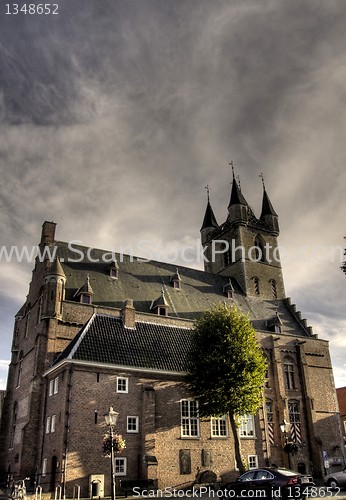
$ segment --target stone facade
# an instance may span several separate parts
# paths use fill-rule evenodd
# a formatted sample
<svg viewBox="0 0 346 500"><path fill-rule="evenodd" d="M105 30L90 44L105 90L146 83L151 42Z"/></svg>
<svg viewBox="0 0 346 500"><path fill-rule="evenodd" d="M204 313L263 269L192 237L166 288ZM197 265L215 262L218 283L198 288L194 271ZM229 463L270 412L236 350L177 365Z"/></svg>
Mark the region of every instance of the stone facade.
<svg viewBox="0 0 346 500"><path fill-rule="evenodd" d="M186 372L179 364L186 348L179 338L186 339L195 319L214 304L227 301L249 314L269 364L264 403L257 416L245 418L240 428L242 453L250 467L274 464L312 473L317 479L324 475L323 452L327 452L333 468L344 463L341 430L328 345L326 341L317 338L285 293L279 256L273 259L273 252L277 252L278 220L264 189L262 213L259 219L255 217L234 179L227 220L219 227L209 202L201 231L202 241L210 258L205 271L173 266L162 262L146 262L118 255L111 262L104 251L83 247L73 248L67 243L55 240L55 223L44 222L40 247L51 252L51 258L37 258L26 302L16 316L6 398L4 403L1 436L1 473L18 477L31 476L49 492L60 486L69 497L78 484L84 497L90 495L92 480L100 481L102 494L110 495L110 460L102 456L101 445L106 428L103 416L111 405L119 414L116 431L125 436L127 447L116 460L117 484L124 480L154 479L160 488L192 484L205 471L213 471L221 482L236 476L233 442L227 417L215 422L211 419L201 420L194 416L192 398L186 383ZM223 251L221 240L244 248L246 257L242 259ZM158 365L170 356L174 354L173 368L162 368ZM138 363L134 353L148 348L147 359ZM296 445L296 454L286 453L285 440ZM114 357L121 342L127 361ZM126 391L118 391L118 378L126 380ZM138 335L141 327L146 333L144 348ZM255 252L267 246L269 253L264 257ZM286 421L286 435L281 432L280 425ZM116 325L117 331L111 326L101 329L103 318L106 325ZM83 351L83 342L92 347Z"/></svg>

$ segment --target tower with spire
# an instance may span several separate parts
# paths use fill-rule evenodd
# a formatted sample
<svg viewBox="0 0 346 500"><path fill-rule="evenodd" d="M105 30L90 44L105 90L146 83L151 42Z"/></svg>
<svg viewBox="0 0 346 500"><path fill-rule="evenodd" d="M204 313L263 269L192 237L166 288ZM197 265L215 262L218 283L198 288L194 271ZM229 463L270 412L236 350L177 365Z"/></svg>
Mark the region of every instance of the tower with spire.
<svg viewBox="0 0 346 500"><path fill-rule="evenodd" d="M279 234L278 216L273 207L265 187L263 174L261 174L263 189L261 216L257 218L244 196L239 183L236 179L232 161L231 164L233 177L227 217L223 224L218 225L210 202L209 190L206 210L201 230L201 239L205 257L205 271L226 276L234 280L246 295L254 296L258 295L263 299L281 299L285 297L285 293L277 238Z"/></svg>

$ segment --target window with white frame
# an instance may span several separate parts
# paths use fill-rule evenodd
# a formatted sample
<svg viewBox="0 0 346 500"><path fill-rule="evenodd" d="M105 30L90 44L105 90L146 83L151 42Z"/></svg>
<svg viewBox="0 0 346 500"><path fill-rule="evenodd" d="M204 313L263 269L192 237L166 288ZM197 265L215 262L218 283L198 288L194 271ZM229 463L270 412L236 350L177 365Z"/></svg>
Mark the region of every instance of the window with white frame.
<svg viewBox="0 0 346 500"><path fill-rule="evenodd" d="M116 380L116 392L119 393L128 393L128 378L126 377L122 377L118 376Z"/></svg>
<svg viewBox="0 0 346 500"><path fill-rule="evenodd" d="M224 416L218 417L212 417L211 420L211 436L214 437L226 437L227 435L227 420L225 414Z"/></svg>
<svg viewBox="0 0 346 500"><path fill-rule="evenodd" d="M181 400L181 437L199 437L199 425L198 406L198 402L195 400Z"/></svg>
<svg viewBox="0 0 346 500"><path fill-rule="evenodd" d="M126 475L127 467L127 463L126 458L120 458L116 457L114 460L114 472L116 476L124 476Z"/></svg>
<svg viewBox="0 0 346 500"><path fill-rule="evenodd" d="M51 418L49 415L46 420L46 434L50 433L51 425Z"/></svg>
<svg viewBox="0 0 346 500"><path fill-rule="evenodd" d="M50 380L49 385L49 396L51 396L58 393L59 381L59 377L55 377L54 379Z"/></svg>
<svg viewBox="0 0 346 500"><path fill-rule="evenodd" d="M51 420L51 424L50 431L51 433L55 432L56 424L56 415L54 415L56 414L52 415Z"/></svg>
<svg viewBox="0 0 346 500"><path fill-rule="evenodd" d="M127 432L130 433L138 433L139 431L139 417L137 416L128 416L127 419Z"/></svg>
<svg viewBox="0 0 346 500"><path fill-rule="evenodd" d="M42 477L45 477L47 472L47 458L44 458L42 464Z"/></svg>
<svg viewBox="0 0 346 500"><path fill-rule="evenodd" d="M248 455L248 465L249 469L254 469L258 468L258 459L257 455Z"/></svg>
<svg viewBox="0 0 346 500"><path fill-rule="evenodd" d="M254 416L252 415L245 415L241 416L241 424L239 429L240 437L254 437L255 434L254 429L255 431L254 424Z"/></svg>

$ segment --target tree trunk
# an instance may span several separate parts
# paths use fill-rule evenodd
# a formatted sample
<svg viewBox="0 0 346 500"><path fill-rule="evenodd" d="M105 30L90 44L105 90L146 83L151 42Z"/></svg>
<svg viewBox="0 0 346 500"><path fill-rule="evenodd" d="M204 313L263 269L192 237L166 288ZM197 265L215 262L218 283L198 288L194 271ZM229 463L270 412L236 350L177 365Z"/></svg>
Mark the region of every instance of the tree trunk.
<svg viewBox="0 0 346 500"><path fill-rule="evenodd" d="M231 426L233 434L234 440L235 455L237 466L239 470L240 474L242 474L245 472L245 468L242 460L240 447L240 443L238 431L238 427L236 422L234 413L229 412L229 414Z"/></svg>

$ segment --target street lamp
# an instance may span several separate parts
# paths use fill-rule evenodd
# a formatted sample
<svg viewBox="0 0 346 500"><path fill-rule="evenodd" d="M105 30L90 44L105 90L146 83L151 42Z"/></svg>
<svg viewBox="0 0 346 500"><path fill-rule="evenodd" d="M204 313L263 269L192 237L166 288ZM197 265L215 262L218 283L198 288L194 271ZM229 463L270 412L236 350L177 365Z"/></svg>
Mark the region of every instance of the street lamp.
<svg viewBox="0 0 346 500"><path fill-rule="evenodd" d="M114 448L113 443L114 429L116 425L119 413L118 413L114 411L112 406L110 406L108 414L104 414L106 423L109 428L110 439L111 443L111 500L115 500L116 495L115 494L115 477L114 454Z"/></svg>
<svg viewBox="0 0 346 500"><path fill-rule="evenodd" d="M291 469L290 452L290 446L288 436L288 431L290 427L290 425L285 419L281 425L280 423L280 429L284 436L285 445L284 446L284 450L286 451L288 459L288 463L289 469Z"/></svg>

